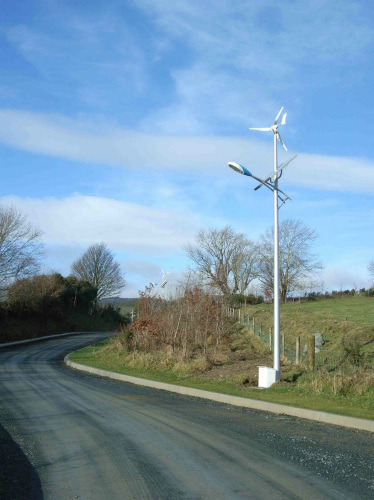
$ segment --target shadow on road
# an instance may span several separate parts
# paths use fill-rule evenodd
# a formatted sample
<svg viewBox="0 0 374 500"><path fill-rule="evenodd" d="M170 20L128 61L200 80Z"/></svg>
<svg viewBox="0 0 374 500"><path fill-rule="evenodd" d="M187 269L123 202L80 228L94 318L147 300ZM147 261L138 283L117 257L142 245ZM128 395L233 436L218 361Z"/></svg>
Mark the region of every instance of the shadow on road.
<svg viewBox="0 0 374 500"><path fill-rule="evenodd" d="M0 499L5 500L26 499L39 500L43 499L43 495L40 480L36 471L22 450L3 426L0 425Z"/></svg>

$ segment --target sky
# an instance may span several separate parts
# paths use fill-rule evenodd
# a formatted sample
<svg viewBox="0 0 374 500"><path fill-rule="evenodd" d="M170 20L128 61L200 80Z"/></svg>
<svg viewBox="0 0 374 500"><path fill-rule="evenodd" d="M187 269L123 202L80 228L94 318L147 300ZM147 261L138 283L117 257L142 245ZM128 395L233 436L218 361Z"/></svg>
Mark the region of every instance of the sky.
<svg viewBox="0 0 374 500"><path fill-rule="evenodd" d="M252 127L269 127L282 105L287 113L287 124L279 129L289 152L278 147L280 163L296 153L297 157L285 170L279 185L293 199L280 209L280 219L299 219L319 234L312 247L325 267L318 277L326 290L370 286L367 265L374 256L374 155L372 143L374 72L374 11L371 0L258 0L105 0L34 0L0 0L0 204L17 206L42 231L46 252L43 270L69 274L71 264L90 244L105 242L121 265L128 283L121 296L133 297L150 282L161 279L160 267L168 271L172 283L189 265L184 249L202 228L222 228L228 225L255 241L273 222L273 195L263 188L255 192L253 181L227 168L228 161L240 162L259 177L264 177L273 169L273 134L248 130Z"/></svg>

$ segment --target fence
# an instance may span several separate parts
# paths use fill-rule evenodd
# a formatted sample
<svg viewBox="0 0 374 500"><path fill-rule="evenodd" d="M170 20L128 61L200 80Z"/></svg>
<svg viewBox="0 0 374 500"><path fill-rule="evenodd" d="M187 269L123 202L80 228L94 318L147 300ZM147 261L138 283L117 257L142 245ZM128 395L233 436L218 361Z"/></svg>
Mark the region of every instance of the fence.
<svg viewBox="0 0 374 500"><path fill-rule="evenodd" d="M238 309L236 315L239 323L244 325L251 329L255 335L259 337L259 339L268 344L270 350L272 349L273 335L273 327L266 328L261 322L256 322L256 319L245 313L243 313ZM290 347L286 345L286 341L284 332L281 332L281 345L280 345L282 357L290 361L295 362L296 358L296 350L294 350Z"/></svg>
<svg viewBox="0 0 374 500"><path fill-rule="evenodd" d="M366 366L374 369L374 353L348 353L340 351L322 351L315 353L314 362L314 370L324 369L330 371L349 369L353 367L357 368ZM291 337L286 346L286 337L285 332L281 332L280 345L282 359L297 364L308 365L308 354L305 348L307 341L307 337ZM269 345L269 349L272 350L273 334L273 328L267 328L254 317L238 309L230 308L229 313L231 316L236 317L239 323L248 327L261 340ZM290 346L290 342L294 342L295 347Z"/></svg>
<svg viewBox="0 0 374 500"><path fill-rule="evenodd" d="M346 353L329 351L321 352L315 354L315 370L324 369L331 372L338 370L350 370L353 368L367 368L374 369L374 353L351 353L353 352Z"/></svg>

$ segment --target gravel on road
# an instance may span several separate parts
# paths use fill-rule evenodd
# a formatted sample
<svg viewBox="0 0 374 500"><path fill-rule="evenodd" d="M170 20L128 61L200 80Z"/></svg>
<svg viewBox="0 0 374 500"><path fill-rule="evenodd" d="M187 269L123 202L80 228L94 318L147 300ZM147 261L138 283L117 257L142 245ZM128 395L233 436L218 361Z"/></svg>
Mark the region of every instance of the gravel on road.
<svg viewBox="0 0 374 500"><path fill-rule="evenodd" d="M0 351L0 420L4 428L0 432L0 479L4 479L0 498L60 499L73 498L102 499L184 499L215 498L317 499L374 498L374 437L371 433L328 425L287 416L245 409L102 378L67 368L62 361L66 353L102 339L105 335L96 333L41 341L33 344L8 347Z"/></svg>

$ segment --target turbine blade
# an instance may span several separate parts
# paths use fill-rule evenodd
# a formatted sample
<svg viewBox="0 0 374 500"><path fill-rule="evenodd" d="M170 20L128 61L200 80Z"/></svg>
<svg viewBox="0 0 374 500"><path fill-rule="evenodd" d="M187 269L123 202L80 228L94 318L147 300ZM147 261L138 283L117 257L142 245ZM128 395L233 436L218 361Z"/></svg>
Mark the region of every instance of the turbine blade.
<svg viewBox="0 0 374 500"><path fill-rule="evenodd" d="M281 123L281 125L285 125L286 123L286 121L287 113L285 113L282 118Z"/></svg>
<svg viewBox="0 0 374 500"><path fill-rule="evenodd" d="M271 131L271 128L269 127L265 128L250 128L250 130L265 131Z"/></svg>
<svg viewBox="0 0 374 500"><path fill-rule="evenodd" d="M284 108L283 106L278 113L274 121L274 125L276 125L281 114Z"/></svg>
<svg viewBox="0 0 374 500"><path fill-rule="evenodd" d="M277 135L277 138L281 143L286 151L288 151L288 150L281 138L280 134L279 133L275 134Z"/></svg>

